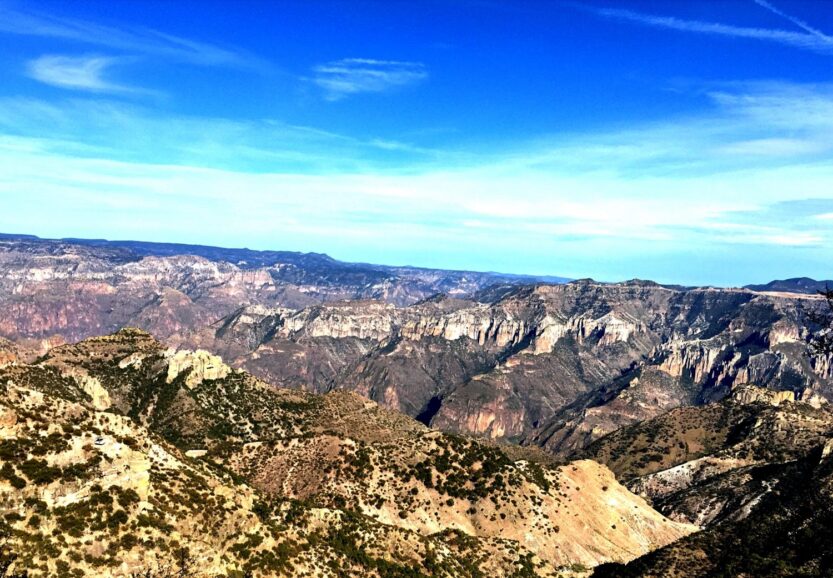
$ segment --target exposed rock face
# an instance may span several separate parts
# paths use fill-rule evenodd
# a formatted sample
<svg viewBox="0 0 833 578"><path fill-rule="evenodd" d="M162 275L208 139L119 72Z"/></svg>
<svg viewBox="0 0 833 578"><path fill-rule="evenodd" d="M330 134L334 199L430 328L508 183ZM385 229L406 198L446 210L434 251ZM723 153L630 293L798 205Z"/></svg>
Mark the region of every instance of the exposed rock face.
<svg viewBox="0 0 833 578"><path fill-rule="evenodd" d="M731 394L732 399L744 404L757 403L765 403L776 407L785 402L795 402L795 395L793 391L774 391L765 389L749 384L734 387Z"/></svg>
<svg viewBox="0 0 833 578"><path fill-rule="evenodd" d="M601 285L583 282L559 286L538 286L506 292L496 303L481 303L452 299L434 299L404 309L370 301L330 304L298 311L248 308L227 319L214 335L204 334L205 345L225 352L236 364L279 383L321 391L346 387L444 429L540 444L565 454L623 425L650 418L677 406L703 403L727 396L734 385L752 382L822 400L833 392L825 358L812 355L807 345L810 334L802 310L822 304L812 296L775 297L742 290L674 290L650 284Z"/></svg>
<svg viewBox="0 0 833 578"><path fill-rule="evenodd" d="M16 362L18 360L17 347L11 342L0 337L0 367Z"/></svg>
<svg viewBox="0 0 833 578"><path fill-rule="evenodd" d="M267 254L192 247L197 256L179 256L171 246L119 246L0 240L0 334L14 339L19 346L49 336L72 340L130 325L147 329L171 346L218 352L233 367L245 369L271 383L318 392L348 389L443 429L540 445L564 455L615 429L681 405L697 405L725 397L738 384L755 383L765 388L794 392L798 399L833 399L833 359L811 353L807 345L815 330L804 312L822 304L815 296L735 290L670 288L638 281L611 286L584 280L566 285L498 286L478 292L477 299L463 298L495 277L342 264L316 255ZM454 297L436 297L415 303L431 290L447 290Z"/></svg>
<svg viewBox="0 0 833 578"><path fill-rule="evenodd" d="M82 389L90 398L93 408L97 410L106 410L110 408L112 404L110 399L109 392L103 387L98 379L94 377L86 375L79 375L78 380Z"/></svg>
<svg viewBox="0 0 833 578"><path fill-rule="evenodd" d="M221 358L203 350L191 351L182 350L170 352L166 381L171 384L182 372L189 371L184 384L192 388L207 380L215 380L225 378L231 372L231 368L224 364Z"/></svg>

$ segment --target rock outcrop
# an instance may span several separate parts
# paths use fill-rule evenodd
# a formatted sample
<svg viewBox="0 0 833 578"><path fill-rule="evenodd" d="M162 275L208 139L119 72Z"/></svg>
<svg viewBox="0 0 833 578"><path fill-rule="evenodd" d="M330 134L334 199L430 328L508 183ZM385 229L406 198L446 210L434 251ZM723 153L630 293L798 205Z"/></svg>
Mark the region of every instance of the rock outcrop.
<svg viewBox="0 0 833 578"><path fill-rule="evenodd" d="M206 380L216 380L226 378L231 371L230 367L223 363L221 358L203 350L191 351L186 350L172 351L168 350L168 366L166 379L167 383L172 383L181 373L188 372L185 383L191 389Z"/></svg>
<svg viewBox="0 0 833 578"><path fill-rule="evenodd" d="M0 367L1 367L15 363L18 359L17 347L11 342L0 337Z"/></svg>
<svg viewBox="0 0 833 578"><path fill-rule="evenodd" d="M764 389L751 384L738 385L732 389L731 398L740 403L746 404L755 403L762 403L774 406L776 407L786 402L795 402L795 393L792 391L776 391Z"/></svg>

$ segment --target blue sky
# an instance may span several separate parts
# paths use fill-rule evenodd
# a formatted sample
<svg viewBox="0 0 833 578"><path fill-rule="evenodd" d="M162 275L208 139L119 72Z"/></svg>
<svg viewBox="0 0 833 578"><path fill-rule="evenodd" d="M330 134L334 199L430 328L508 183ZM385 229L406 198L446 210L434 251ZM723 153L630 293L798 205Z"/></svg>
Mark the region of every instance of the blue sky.
<svg viewBox="0 0 833 578"><path fill-rule="evenodd" d="M736 285L792 276L833 277L833 6L822 0L506 2L483 0L433 1L205 1L51 2L0 0L0 231L65 236L168 241L323 252L347 260L621 280L636 277L688 284Z"/></svg>

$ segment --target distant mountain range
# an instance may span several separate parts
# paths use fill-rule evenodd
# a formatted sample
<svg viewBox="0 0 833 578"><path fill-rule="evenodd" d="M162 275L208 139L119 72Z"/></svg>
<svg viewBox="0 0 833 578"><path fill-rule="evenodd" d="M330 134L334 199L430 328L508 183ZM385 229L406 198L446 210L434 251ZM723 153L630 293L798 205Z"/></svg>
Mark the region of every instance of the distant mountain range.
<svg viewBox="0 0 833 578"><path fill-rule="evenodd" d="M30 235L0 234L0 241L7 251L11 249L33 253L56 254L69 251L71 247L87 249L86 254L103 259L115 265L137 261L144 257L198 256L216 263L225 262L244 270L267 269L276 281L292 284L311 284L327 286L343 286L346 295L352 290L355 298L390 298L391 302L406 303L441 292L451 293L472 292L494 284L547 283L562 283L570 279L554 276L539 276L425 268L421 267L377 265L339 261L325 254L227 248L199 245L134 241L112 241L100 239L43 239ZM400 286L403 292L390 295L381 290L383 286L389 290L391 285Z"/></svg>
<svg viewBox="0 0 833 578"><path fill-rule="evenodd" d="M69 238L55 239L40 238L34 235L0 233L0 242L23 242L41 247L71 245L103 249L108 251L113 262L138 260L143 257L167 257L188 255L199 256L214 262L227 262L245 270L288 265L303 271L308 280L351 283L360 280L367 282L380 281L397 277L417 277L421 275L441 278L436 282L438 287L455 290L454 283L469 279L469 283L481 286L539 283L568 283L571 278L549 275L531 275L461 270L449 270L410 266L393 266L339 261L323 253L307 253L291 251L255 250L244 248L225 248L205 245L119 240ZM816 280L806 277L774 280L764 284L751 284L743 287L751 290L813 294L833 285L833 280ZM682 285L662 285L668 287L682 289Z"/></svg>

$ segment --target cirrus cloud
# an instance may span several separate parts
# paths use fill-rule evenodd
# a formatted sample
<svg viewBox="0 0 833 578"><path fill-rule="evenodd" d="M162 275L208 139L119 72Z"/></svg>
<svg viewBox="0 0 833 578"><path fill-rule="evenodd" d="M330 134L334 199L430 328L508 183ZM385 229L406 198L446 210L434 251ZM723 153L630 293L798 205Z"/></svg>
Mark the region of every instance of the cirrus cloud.
<svg viewBox="0 0 833 578"><path fill-rule="evenodd" d="M113 82L107 79L106 75L111 68L124 60L123 58L97 55L74 56L58 55L45 55L31 61L27 65L27 74L35 80L53 86L65 89L78 90L101 93L148 93L146 90Z"/></svg>
<svg viewBox="0 0 833 578"><path fill-rule="evenodd" d="M716 22L709 22L685 19L672 16L649 14L626 9L612 8L597 8L580 5L578 6L603 17L627 21L649 26L687 32L743 39L751 39L772 42L833 56L833 38L810 26L804 22L781 11L767 2L760 0L755 0L757 4L779 16L784 18L801 28L804 32L798 32L780 29L738 26Z"/></svg>
<svg viewBox="0 0 833 578"><path fill-rule="evenodd" d="M202 66L221 66L265 71L269 65L255 56L234 47L226 47L169 34L153 29L130 27L115 27L73 18L67 18L39 12L15 9L0 3L0 33L58 39L103 47L132 54L151 55Z"/></svg>
<svg viewBox="0 0 833 578"><path fill-rule="evenodd" d="M313 70L314 75L312 81L325 91L325 97L329 100L338 100L351 94L381 92L418 83L428 78L428 72L424 64L419 62L368 59L364 58L347 58L315 66Z"/></svg>

